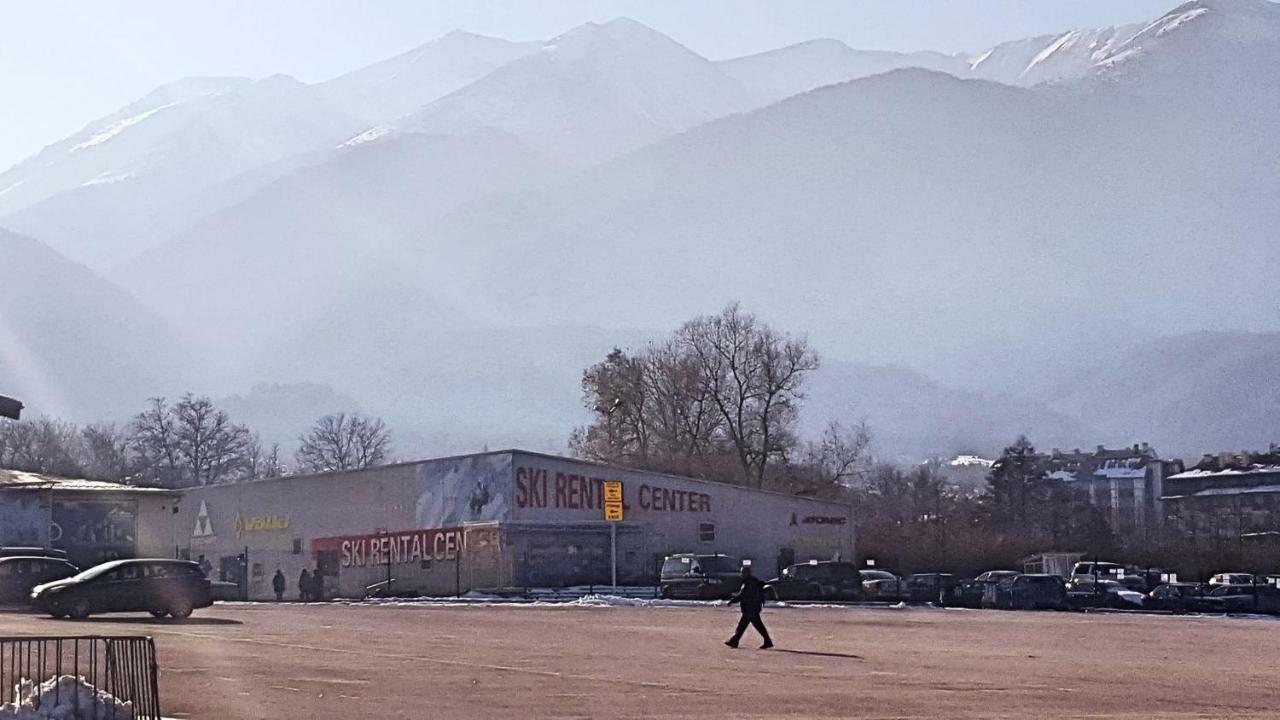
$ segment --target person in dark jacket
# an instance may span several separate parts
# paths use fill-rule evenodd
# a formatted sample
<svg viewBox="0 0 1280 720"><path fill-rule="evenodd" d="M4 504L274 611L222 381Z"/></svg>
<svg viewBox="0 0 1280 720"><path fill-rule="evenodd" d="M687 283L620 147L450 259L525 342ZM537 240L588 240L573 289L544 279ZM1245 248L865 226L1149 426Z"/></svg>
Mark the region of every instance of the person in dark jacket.
<svg viewBox="0 0 1280 720"><path fill-rule="evenodd" d="M286 582L285 577L280 569L278 567L272 579L272 586L278 602L283 601L283 597L286 587Z"/></svg>
<svg viewBox="0 0 1280 720"><path fill-rule="evenodd" d="M760 615L765 599L765 587L762 581L753 576L750 565L744 565L741 570L742 582L740 588L729 600L729 605L740 604L741 616L734 634L725 644L736 649L740 640L749 625L755 628L764 641L760 648L765 650L774 646Z"/></svg>
<svg viewBox="0 0 1280 720"><path fill-rule="evenodd" d="M301 572L298 582L299 596L301 601L305 603L311 601L311 587L312 583L311 579L311 575L308 569L304 568Z"/></svg>

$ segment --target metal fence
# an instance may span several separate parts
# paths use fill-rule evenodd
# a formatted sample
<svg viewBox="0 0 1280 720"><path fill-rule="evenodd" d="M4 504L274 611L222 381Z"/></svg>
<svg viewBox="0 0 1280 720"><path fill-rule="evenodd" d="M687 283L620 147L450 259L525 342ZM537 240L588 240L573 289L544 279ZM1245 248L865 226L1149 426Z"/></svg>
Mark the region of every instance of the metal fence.
<svg viewBox="0 0 1280 720"><path fill-rule="evenodd" d="M156 655L152 638L139 636L74 636L70 637L0 637L0 704L22 702L22 695L40 694L35 702L75 708L74 717L95 717L107 720L124 720L131 717L140 720L161 720ZM121 701L131 703L131 710L115 703L104 702L90 693L84 683ZM33 683L24 690L24 680Z"/></svg>

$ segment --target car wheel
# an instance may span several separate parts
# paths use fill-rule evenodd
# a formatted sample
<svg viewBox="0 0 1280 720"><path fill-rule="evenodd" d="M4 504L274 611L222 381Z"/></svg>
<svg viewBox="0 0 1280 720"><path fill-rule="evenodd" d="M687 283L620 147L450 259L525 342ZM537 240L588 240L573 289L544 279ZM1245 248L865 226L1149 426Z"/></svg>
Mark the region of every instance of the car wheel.
<svg viewBox="0 0 1280 720"><path fill-rule="evenodd" d="M88 618L91 611L91 607L89 601L84 598L77 598L71 604L66 614L73 619L80 620Z"/></svg>
<svg viewBox="0 0 1280 720"><path fill-rule="evenodd" d="M156 618L164 618L168 613L168 611L160 609L154 609L149 611L152 616Z"/></svg>
<svg viewBox="0 0 1280 720"><path fill-rule="evenodd" d="M169 613L175 618L185 618L190 616L193 610L192 604L183 598L174 602L169 609Z"/></svg>
<svg viewBox="0 0 1280 720"><path fill-rule="evenodd" d="M661 598L666 599L672 599L672 590L668 587L661 587L659 594Z"/></svg>

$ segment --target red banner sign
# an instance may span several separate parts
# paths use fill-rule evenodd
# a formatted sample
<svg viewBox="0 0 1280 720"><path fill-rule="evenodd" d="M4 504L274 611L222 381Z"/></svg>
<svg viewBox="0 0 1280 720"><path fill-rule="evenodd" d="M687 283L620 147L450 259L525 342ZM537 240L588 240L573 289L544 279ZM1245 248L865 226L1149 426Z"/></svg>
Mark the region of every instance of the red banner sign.
<svg viewBox="0 0 1280 720"><path fill-rule="evenodd" d="M426 560L453 560L464 546L465 536L461 528L442 528L353 536L323 538L312 540L313 552L334 551L339 553L341 567L362 567L392 564L416 563Z"/></svg>

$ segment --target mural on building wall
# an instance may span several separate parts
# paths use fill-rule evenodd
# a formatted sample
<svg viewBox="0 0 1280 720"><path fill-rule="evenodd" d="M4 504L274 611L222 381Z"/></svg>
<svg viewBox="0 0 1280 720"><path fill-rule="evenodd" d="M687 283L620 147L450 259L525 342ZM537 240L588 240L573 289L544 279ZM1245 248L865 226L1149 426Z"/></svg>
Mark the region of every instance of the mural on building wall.
<svg viewBox="0 0 1280 720"><path fill-rule="evenodd" d="M83 565L123 557L132 557L136 551L137 503L130 501L86 501L82 502L62 501L53 503L50 528L50 545L66 550L70 559Z"/></svg>
<svg viewBox="0 0 1280 720"><path fill-rule="evenodd" d="M508 455L486 455L426 463L419 467L418 492L415 506L417 526L421 528L435 528L456 527L465 522L507 521L510 508L510 471Z"/></svg>
<svg viewBox="0 0 1280 720"><path fill-rule="evenodd" d="M43 545L47 542L49 523L47 512L41 505L35 493L13 493L19 499L15 502L7 502L0 504L0 544L15 546Z"/></svg>

